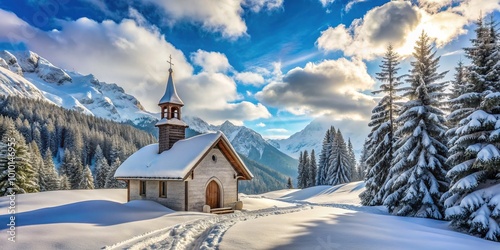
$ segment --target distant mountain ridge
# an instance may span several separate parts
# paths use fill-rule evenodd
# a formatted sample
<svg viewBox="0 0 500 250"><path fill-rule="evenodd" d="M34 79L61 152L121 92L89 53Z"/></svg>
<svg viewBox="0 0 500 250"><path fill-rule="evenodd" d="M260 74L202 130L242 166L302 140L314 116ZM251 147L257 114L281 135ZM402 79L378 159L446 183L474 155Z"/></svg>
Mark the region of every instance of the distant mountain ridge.
<svg viewBox="0 0 500 250"><path fill-rule="evenodd" d="M127 94L122 88L117 85L99 81L92 74L86 75L77 72L67 71L53 65L46 59L31 51L20 51L10 52L5 50L0 52L0 91L0 95L14 95L22 97L38 99L53 103L64 108L77 110L83 113L109 119L118 122L128 122L136 125L147 124L156 119L155 115L145 110L137 99L131 95Z"/></svg>
<svg viewBox="0 0 500 250"><path fill-rule="evenodd" d="M211 125L197 117L186 116L182 119L189 125L188 134L204 133L207 132L220 130L226 135L237 152L258 163L268 166L282 174L289 176L295 179L297 174L297 160L278 150L267 141L258 133L251 129L244 126L237 126L228 121L227 121L220 125Z"/></svg>

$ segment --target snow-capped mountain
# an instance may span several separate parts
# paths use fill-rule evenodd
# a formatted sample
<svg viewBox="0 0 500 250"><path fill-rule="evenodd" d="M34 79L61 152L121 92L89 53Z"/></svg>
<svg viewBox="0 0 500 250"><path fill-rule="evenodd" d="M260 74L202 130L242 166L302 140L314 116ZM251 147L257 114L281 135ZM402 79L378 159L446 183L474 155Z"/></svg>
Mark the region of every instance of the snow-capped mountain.
<svg viewBox="0 0 500 250"><path fill-rule="evenodd" d="M23 77L17 74L12 72L8 69L7 70L1 62L5 62L0 57L0 94L4 95L23 96L29 98L49 101L51 100L46 99L43 93L33 84L27 80Z"/></svg>
<svg viewBox="0 0 500 250"><path fill-rule="evenodd" d="M13 95L44 100L68 109L74 109L89 114L119 122L131 122L137 125L146 122L150 122L156 119L156 115L146 111L135 97L126 93L122 88L115 84L101 82L92 75L84 75L77 72L67 71L53 65L47 60L35 53L30 51L18 51L14 52L4 51L0 51L0 81L2 84L0 87L0 94L5 95Z"/></svg>
<svg viewBox="0 0 500 250"><path fill-rule="evenodd" d="M292 135L288 139L283 139L269 140L269 143L278 149L282 152L287 154L295 158L298 158L301 151L308 150L309 152L314 148L317 158L322 149L322 143L325 133L331 126L331 122L325 120L319 119L315 119L302 130Z"/></svg>
<svg viewBox="0 0 500 250"><path fill-rule="evenodd" d="M264 150L269 144L261 135L253 130L248 128L244 126L237 126L226 120L223 124L217 126L208 124L200 118L191 116L187 116L183 118L188 125L190 129L194 130L199 133L202 133L219 130L223 132L230 141L236 151L248 157L253 149L257 154L258 151L258 157L261 158Z"/></svg>

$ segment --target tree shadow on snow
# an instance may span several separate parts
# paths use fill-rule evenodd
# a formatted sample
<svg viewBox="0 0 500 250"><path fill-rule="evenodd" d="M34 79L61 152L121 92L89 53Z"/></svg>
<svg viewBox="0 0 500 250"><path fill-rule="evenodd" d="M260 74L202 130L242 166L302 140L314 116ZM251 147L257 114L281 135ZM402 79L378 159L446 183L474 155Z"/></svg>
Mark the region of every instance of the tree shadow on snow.
<svg viewBox="0 0 500 250"><path fill-rule="evenodd" d="M273 249L312 249L316 250L325 249L430 249L470 249L471 244L480 243L482 249L497 249L498 243L488 241L480 239L467 235L452 231L444 225L448 222L428 219L396 217L398 216L372 214L360 212L339 215L330 215L325 219L321 219L299 224L300 229L298 235L286 244L279 246L273 247Z"/></svg>

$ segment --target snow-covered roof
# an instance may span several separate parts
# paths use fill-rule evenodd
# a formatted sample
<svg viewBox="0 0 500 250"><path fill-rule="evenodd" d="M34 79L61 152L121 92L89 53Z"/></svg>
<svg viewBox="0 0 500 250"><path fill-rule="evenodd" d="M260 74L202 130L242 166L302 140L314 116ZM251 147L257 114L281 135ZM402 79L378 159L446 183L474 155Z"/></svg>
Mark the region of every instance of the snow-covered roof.
<svg viewBox="0 0 500 250"><path fill-rule="evenodd" d="M142 148L125 160L116 171L114 176L115 178L130 179L142 178L147 179L184 179L188 174L200 161L207 151L214 147L216 143L223 142L231 152L232 157L235 158L244 175L245 179L251 179L253 176L240 158L223 133L219 131L216 132L206 133L182 140L177 141L170 149L158 154L158 143L148 145Z"/></svg>
<svg viewBox="0 0 500 250"><path fill-rule="evenodd" d="M188 125L183 121L176 118L169 119L165 118L163 118L154 125L156 126L169 124L172 125L183 126L187 127Z"/></svg>
<svg viewBox="0 0 500 250"><path fill-rule="evenodd" d="M175 85L174 85L172 77L173 71L172 69L169 69L169 76L165 93L161 99L160 98L159 104L168 103L172 103L177 104L184 105L183 101L181 100L176 91Z"/></svg>

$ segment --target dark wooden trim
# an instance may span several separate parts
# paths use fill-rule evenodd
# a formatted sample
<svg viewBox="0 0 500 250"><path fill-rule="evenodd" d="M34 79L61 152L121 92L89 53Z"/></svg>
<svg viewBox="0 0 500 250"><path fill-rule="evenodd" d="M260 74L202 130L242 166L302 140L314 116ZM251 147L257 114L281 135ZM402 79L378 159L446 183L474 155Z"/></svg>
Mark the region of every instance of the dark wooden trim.
<svg viewBox="0 0 500 250"><path fill-rule="evenodd" d="M168 182L166 181L160 181L158 182L159 184L159 195L157 195L161 198L167 198L167 194ZM166 186L163 186L164 185Z"/></svg>
<svg viewBox="0 0 500 250"><path fill-rule="evenodd" d="M185 181L185 211L188 211L188 195L189 197L188 193L189 189L188 191L189 187L188 189L188 181Z"/></svg>
<svg viewBox="0 0 500 250"><path fill-rule="evenodd" d="M126 180L127 184L127 202L131 201L130 200L130 185L131 181L130 180Z"/></svg>
<svg viewBox="0 0 500 250"><path fill-rule="evenodd" d="M147 182L142 180L140 180L139 183L139 195L142 196L146 196L147 192Z"/></svg>

